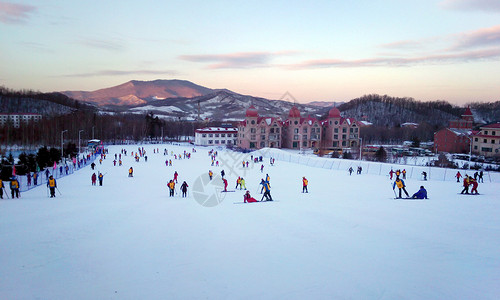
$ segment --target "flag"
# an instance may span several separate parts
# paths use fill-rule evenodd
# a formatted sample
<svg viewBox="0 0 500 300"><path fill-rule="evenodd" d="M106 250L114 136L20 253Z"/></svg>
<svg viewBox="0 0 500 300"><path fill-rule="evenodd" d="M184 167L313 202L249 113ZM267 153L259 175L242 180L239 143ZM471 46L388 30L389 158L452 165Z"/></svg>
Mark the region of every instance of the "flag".
<svg viewBox="0 0 500 300"><path fill-rule="evenodd" d="M57 165L55 161L54 160L54 164L53 169L55 170L57 167Z"/></svg>
<svg viewBox="0 0 500 300"><path fill-rule="evenodd" d="M15 165L13 165L12 176L16 176L16 172Z"/></svg>

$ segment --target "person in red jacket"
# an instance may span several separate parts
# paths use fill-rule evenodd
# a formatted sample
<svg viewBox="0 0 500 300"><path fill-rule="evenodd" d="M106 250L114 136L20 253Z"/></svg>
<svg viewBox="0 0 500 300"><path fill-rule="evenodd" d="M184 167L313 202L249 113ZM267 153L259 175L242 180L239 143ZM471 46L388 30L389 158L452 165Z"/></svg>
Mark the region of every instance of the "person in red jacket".
<svg viewBox="0 0 500 300"><path fill-rule="evenodd" d="M469 184L472 185L471 194L479 194L477 190L478 184L477 180L476 180L473 178L469 178Z"/></svg>
<svg viewBox="0 0 500 300"><path fill-rule="evenodd" d="M95 173L93 173L93 176L92 174L91 179L92 185L96 185L96 181L97 177Z"/></svg>
<svg viewBox="0 0 500 300"><path fill-rule="evenodd" d="M174 176L174 180L177 184L178 182L178 175L177 171L175 171Z"/></svg>
<svg viewBox="0 0 500 300"><path fill-rule="evenodd" d="M461 173L458 171L455 177L457 178L457 182L460 182L460 178L462 177Z"/></svg>
<svg viewBox="0 0 500 300"><path fill-rule="evenodd" d="M248 189L244 195L244 202L247 203L247 202L250 203L257 202L257 200L255 198L251 197L250 192L249 193Z"/></svg>
<svg viewBox="0 0 500 300"><path fill-rule="evenodd" d="M227 192L227 188L228 184L227 180L224 178L222 178L224 185L224 192Z"/></svg>
<svg viewBox="0 0 500 300"><path fill-rule="evenodd" d="M303 184L303 189L302 193L308 193L308 188L307 190L308 182L308 181L304 176L302 180Z"/></svg>

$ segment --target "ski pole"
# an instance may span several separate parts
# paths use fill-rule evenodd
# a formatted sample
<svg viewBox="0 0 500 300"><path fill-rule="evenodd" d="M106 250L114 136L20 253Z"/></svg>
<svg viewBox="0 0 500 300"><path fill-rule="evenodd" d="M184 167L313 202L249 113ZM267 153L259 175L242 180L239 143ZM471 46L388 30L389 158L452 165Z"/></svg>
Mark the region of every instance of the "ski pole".
<svg viewBox="0 0 500 300"><path fill-rule="evenodd" d="M60 195L62 195L62 194L57 187L56 188Z"/></svg>
<svg viewBox="0 0 500 300"><path fill-rule="evenodd" d="M396 191L395 193L395 188L393 185L393 190L395 197L396 198L397 198Z"/></svg>
<svg viewBox="0 0 500 300"><path fill-rule="evenodd" d="M47 197L49 197L49 189L48 185L46 190L47 194Z"/></svg>
<svg viewBox="0 0 500 300"><path fill-rule="evenodd" d="M10 197L9 197L7 192L6 191L4 187L3 188L3 189L5 193L5 194L7 197L7 199L10 199Z"/></svg>

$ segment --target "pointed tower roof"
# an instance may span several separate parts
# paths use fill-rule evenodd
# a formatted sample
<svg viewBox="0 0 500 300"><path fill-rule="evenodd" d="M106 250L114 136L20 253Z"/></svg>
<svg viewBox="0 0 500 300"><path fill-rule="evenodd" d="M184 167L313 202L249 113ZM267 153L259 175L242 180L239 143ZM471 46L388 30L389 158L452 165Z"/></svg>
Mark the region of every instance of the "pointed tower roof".
<svg viewBox="0 0 500 300"><path fill-rule="evenodd" d="M339 109L335 107L332 107L334 108L330 109L328 117L331 118L340 118L341 116Z"/></svg>
<svg viewBox="0 0 500 300"><path fill-rule="evenodd" d="M463 114L463 116L473 116L471 109L470 111L470 106L468 106Z"/></svg>
<svg viewBox="0 0 500 300"><path fill-rule="evenodd" d="M258 113L256 108L252 105L246 110L246 117L258 117Z"/></svg>
<svg viewBox="0 0 500 300"><path fill-rule="evenodd" d="M291 118L301 118L299 109L295 106L293 106L290 110L288 117Z"/></svg>

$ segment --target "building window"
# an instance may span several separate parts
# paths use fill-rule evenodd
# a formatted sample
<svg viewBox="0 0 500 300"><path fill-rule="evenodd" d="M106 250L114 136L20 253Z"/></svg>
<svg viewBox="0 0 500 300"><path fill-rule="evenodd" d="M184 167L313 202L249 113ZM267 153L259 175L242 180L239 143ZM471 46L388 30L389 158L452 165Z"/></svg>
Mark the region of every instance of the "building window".
<svg viewBox="0 0 500 300"><path fill-rule="evenodd" d="M303 133L307 133L308 132L307 128L303 128Z"/></svg>
<svg viewBox="0 0 500 300"><path fill-rule="evenodd" d="M265 135L261 135L261 140L265 140L266 138L266 136Z"/></svg>
<svg viewBox="0 0 500 300"><path fill-rule="evenodd" d="M303 147L307 147L307 141L303 141Z"/></svg>
<svg viewBox="0 0 500 300"><path fill-rule="evenodd" d="M225 137L225 134L223 133L219 136L224 137Z"/></svg>
<svg viewBox="0 0 500 300"><path fill-rule="evenodd" d="M343 127L345 128L342 128L342 133L346 133L347 132L347 128Z"/></svg>
<svg viewBox="0 0 500 300"><path fill-rule="evenodd" d="M256 140L256 135L251 135L250 139L252 140Z"/></svg>
<svg viewBox="0 0 500 300"><path fill-rule="evenodd" d="M294 128L294 134L295 134L299 133L299 129L298 128Z"/></svg>
<svg viewBox="0 0 500 300"><path fill-rule="evenodd" d="M496 135L496 131L492 131L492 135L495 136Z"/></svg>
<svg viewBox="0 0 500 300"><path fill-rule="evenodd" d="M251 123L253 126L255 124L255 120L252 120Z"/></svg>
<svg viewBox="0 0 500 300"><path fill-rule="evenodd" d="M338 135L334 135L333 138L335 140L337 140L338 139Z"/></svg>
<svg viewBox="0 0 500 300"><path fill-rule="evenodd" d="M342 141L342 146L346 146L346 141Z"/></svg>
<svg viewBox="0 0 500 300"><path fill-rule="evenodd" d="M293 138L293 140L299 140L299 135L294 135Z"/></svg>
<svg viewBox="0 0 500 300"><path fill-rule="evenodd" d="M345 140L346 139L346 135L342 135L342 139Z"/></svg>
<svg viewBox="0 0 500 300"><path fill-rule="evenodd" d="M219 144L219 140L215 140L215 144Z"/></svg>
<svg viewBox="0 0 500 300"><path fill-rule="evenodd" d="M270 128L270 133L274 133L274 128Z"/></svg>
<svg viewBox="0 0 500 300"><path fill-rule="evenodd" d="M332 145L334 147L338 147L339 143L338 145L338 141L334 141Z"/></svg>
<svg viewBox="0 0 500 300"><path fill-rule="evenodd" d="M475 142L478 142L478 138L475 138Z"/></svg>
<svg viewBox="0 0 500 300"><path fill-rule="evenodd" d="M303 140L307 140L307 135L303 135Z"/></svg>
<svg viewBox="0 0 500 300"><path fill-rule="evenodd" d="M237 134L234 134L234 137L237 137ZM244 138L244 133L243 136Z"/></svg>
<svg viewBox="0 0 500 300"><path fill-rule="evenodd" d="M265 133L266 131L266 129L265 128L261 128L261 133Z"/></svg>
<svg viewBox="0 0 500 300"><path fill-rule="evenodd" d="M215 137L219 137L219 134L215 134Z"/></svg>
<svg viewBox="0 0 500 300"><path fill-rule="evenodd" d="M335 125L339 125L339 121L335 121Z"/></svg>
<svg viewBox="0 0 500 300"><path fill-rule="evenodd" d="M209 137L213 137L213 134L209 134Z"/></svg>
<svg viewBox="0 0 500 300"><path fill-rule="evenodd" d="M261 149L263 147L265 147L265 143L263 140L260 144Z"/></svg>
<svg viewBox="0 0 500 300"><path fill-rule="evenodd" d="M488 131L487 130L483 133L486 135L488 135Z"/></svg>
<svg viewBox="0 0 500 300"><path fill-rule="evenodd" d="M225 144L227 142L225 140L221 140L221 144Z"/></svg>
<svg viewBox="0 0 500 300"><path fill-rule="evenodd" d="M297 119L295 122L294 120L294 124L297 125L298 123Z"/></svg>
<svg viewBox="0 0 500 300"><path fill-rule="evenodd" d="M350 133L353 133L354 132L353 128L350 128Z"/></svg>
<svg viewBox="0 0 500 300"><path fill-rule="evenodd" d="M275 132L277 133L280 133L280 129L278 128L277 127Z"/></svg>
<svg viewBox="0 0 500 300"><path fill-rule="evenodd" d="M213 140L209 140L208 142L209 144L213 144Z"/></svg>
<svg viewBox="0 0 500 300"><path fill-rule="evenodd" d="M482 149L481 147L481 151L484 152L492 152L492 148L483 147Z"/></svg>
<svg viewBox="0 0 500 300"><path fill-rule="evenodd" d="M492 139L491 142L491 144L495 144L495 140Z"/></svg>
<svg viewBox="0 0 500 300"><path fill-rule="evenodd" d="M250 131L252 133L256 133L256 128L251 128Z"/></svg>
<svg viewBox="0 0 500 300"><path fill-rule="evenodd" d="M478 146L474 146L474 150L477 150L478 148Z"/></svg>
<svg viewBox="0 0 500 300"><path fill-rule="evenodd" d="M338 133L339 132L338 128L334 128L334 133Z"/></svg>
<svg viewBox="0 0 500 300"><path fill-rule="evenodd" d="M487 139L483 139L483 143L487 143Z"/></svg>
<svg viewBox="0 0 500 300"><path fill-rule="evenodd" d="M292 148L297 148L298 146L298 142L293 142L292 144Z"/></svg>
<svg viewBox="0 0 500 300"><path fill-rule="evenodd" d="M205 138L206 138L206 134L202 134L202 137Z"/></svg>

